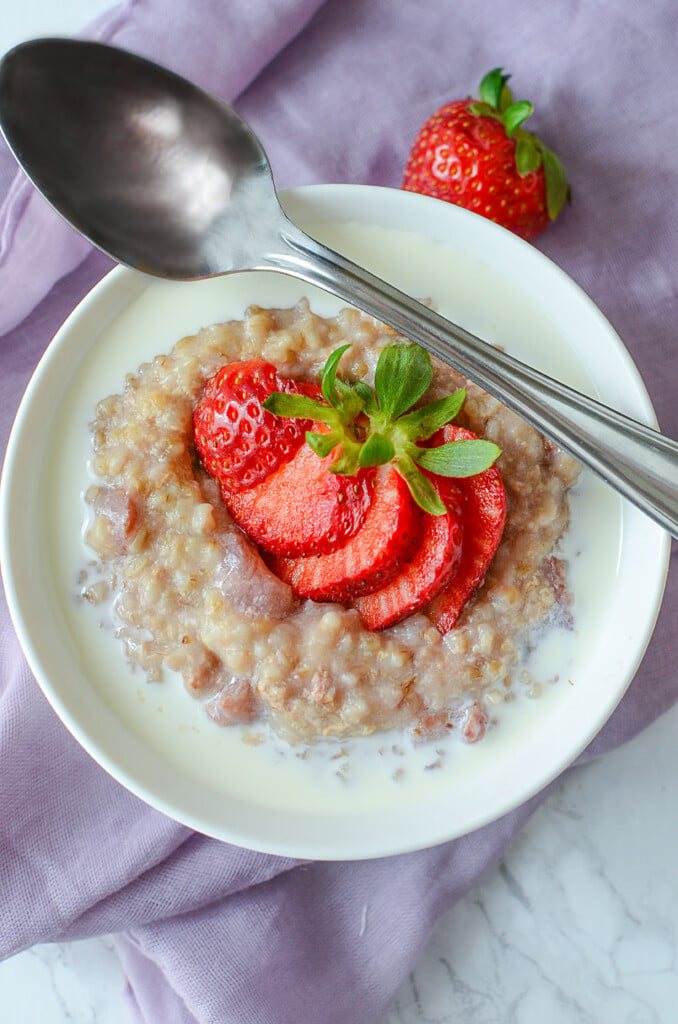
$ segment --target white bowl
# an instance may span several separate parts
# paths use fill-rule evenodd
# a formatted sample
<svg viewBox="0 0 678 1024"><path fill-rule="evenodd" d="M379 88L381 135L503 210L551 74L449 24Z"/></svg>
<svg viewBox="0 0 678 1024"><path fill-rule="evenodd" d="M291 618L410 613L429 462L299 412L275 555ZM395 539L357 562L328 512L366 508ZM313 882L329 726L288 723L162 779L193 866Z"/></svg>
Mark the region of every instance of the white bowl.
<svg viewBox="0 0 678 1024"><path fill-rule="evenodd" d="M349 760L312 750L304 759L277 740L254 747L243 743L238 730L216 727L174 678L153 685L127 668L121 645L100 622L101 612L76 599L78 572L87 559L82 533L90 451L89 425L98 399L119 390L124 374L206 324L241 316L248 304L290 305L306 294L321 315L332 315L340 305L333 297L275 273L246 273L190 284L163 283L119 267L91 291L53 340L27 388L9 443L1 489L3 575L11 614L30 666L56 713L96 761L144 801L196 830L239 845L284 855L333 860L381 856L429 846L465 834L501 816L536 793L573 761L606 721L629 685L652 633L663 591L668 562L668 535L586 472L572 497L572 525L564 547L571 561L576 631L537 652L545 673L561 677L539 700L520 700L502 707L497 725L476 746L452 745L435 771L428 747L413 748L391 736L352 741ZM402 191L358 186L318 186L293 190L282 197L296 222L414 296L432 298L441 312L484 338L647 424L656 425L652 407L635 367L613 329L579 288L537 250L486 220L449 205Z"/></svg>

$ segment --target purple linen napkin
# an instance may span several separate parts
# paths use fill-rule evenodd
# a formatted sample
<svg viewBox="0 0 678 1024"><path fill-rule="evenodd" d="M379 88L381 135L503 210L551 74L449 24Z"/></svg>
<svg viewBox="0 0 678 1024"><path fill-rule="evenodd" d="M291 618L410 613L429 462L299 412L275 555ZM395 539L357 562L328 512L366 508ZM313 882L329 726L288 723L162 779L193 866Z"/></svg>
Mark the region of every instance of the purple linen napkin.
<svg viewBox="0 0 678 1024"><path fill-rule="evenodd" d="M512 73L516 93L529 95L538 108L533 124L564 159L573 182L574 204L537 244L586 289L619 331L640 367L666 433L678 436L677 374L678 266L678 113L665 99L673 91L678 15L672 0L643 5L627 0L588 5L569 0L537 5L528 0L429 0L202 0L128 0L85 33L155 58L235 103L263 138L280 187L322 180L399 185L410 144L420 124L441 102L472 92L485 70L500 64ZM439 916L495 862L541 798L468 837L416 854L355 864L301 863L244 851L191 832L147 807L114 782L85 754L55 717L28 671L2 601L0 613L0 957L40 942L114 933L128 979L129 1004L137 1020L152 1024L375 1024L382 1018ZM74 305L110 265L63 224L14 172L10 155L0 149L0 186L7 195L0 217L0 427L4 444L22 391L50 337ZM676 622L678 593L673 569L657 630L641 669L622 704L585 755L600 754L634 735L678 699Z"/></svg>

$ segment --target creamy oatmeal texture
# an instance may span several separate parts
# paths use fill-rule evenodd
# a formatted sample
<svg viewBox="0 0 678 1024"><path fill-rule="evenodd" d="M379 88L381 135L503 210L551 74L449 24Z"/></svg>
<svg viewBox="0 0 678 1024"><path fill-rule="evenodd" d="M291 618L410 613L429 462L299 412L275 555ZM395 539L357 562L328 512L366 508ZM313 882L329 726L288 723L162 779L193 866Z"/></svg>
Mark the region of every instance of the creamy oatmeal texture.
<svg viewBox="0 0 678 1024"><path fill-rule="evenodd" d="M332 319L319 318L304 301L289 310L249 309L242 320L203 329L127 377L123 392L100 401L93 429L95 483L86 494L90 510L87 540L99 559L89 570L83 596L94 602L114 600L117 629L131 663L141 666L150 681L161 679L164 668L180 672L190 693L205 700L206 711L222 725L264 720L290 742L410 727L423 735L454 727L472 741L483 735L488 706L509 692L520 672L520 658L527 636L548 621L568 619L563 567L553 552L569 521L567 492L577 478L578 465L497 401L440 363L427 401L466 385L469 395L458 422L498 444L509 509L505 533L483 586L467 605L455 629L443 637L423 612L379 633L364 629L357 611L296 598L291 589L268 570L254 547L230 519L214 482L199 468L192 440L192 412L205 381L227 362L261 357L272 362L283 376L316 380L329 354L341 344L353 345L342 359L342 374L371 380L380 350L395 337L389 329L349 307Z"/></svg>

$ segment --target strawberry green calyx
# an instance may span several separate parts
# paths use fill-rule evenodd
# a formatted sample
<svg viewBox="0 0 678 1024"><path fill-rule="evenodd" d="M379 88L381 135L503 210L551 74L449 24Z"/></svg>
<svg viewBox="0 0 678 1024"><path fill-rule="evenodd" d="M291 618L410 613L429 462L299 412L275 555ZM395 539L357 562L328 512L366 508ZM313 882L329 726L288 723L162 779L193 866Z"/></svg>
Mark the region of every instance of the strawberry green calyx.
<svg viewBox="0 0 678 1024"><path fill-rule="evenodd" d="M528 100L514 101L508 82L510 78L501 68L494 68L482 80L479 87L479 101L469 101L468 110L476 116L490 117L502 123L508 137L515 140L515 156L517 173L523 177L542 168L544 176L547 212L551 221L556 220L566 201L570 201L571 193L564 166L556 154L542 143L537 136L523 128L523 123L533 114L533 106Z"/></svg>
<svg viewBox="0 0 678 1024"><path fill-rule="evenodd" d="M417 442L427 440L457 416L467 395L464 388L446 397L418 406L432 382L433 369L429 353L416 344L400 342L385 346L376 366L374 389L362 381L353 382L337 378L338 363L349 345L338 348L330 355L321 376L321 388L325 403L304 395L274 392L263 403L264 408L275 415L311 419L326 426L327 431L307 431L307 443L320 458L337 450L329 469L337 474L354 475L361 469L392 463L407 483L414 499L423 510L434 515L445 515L447 510L434 486L422 470L445 477L469 477L489 469L501 452L493 442L477 439L454 441L435 447L421 447Z"/></svg>

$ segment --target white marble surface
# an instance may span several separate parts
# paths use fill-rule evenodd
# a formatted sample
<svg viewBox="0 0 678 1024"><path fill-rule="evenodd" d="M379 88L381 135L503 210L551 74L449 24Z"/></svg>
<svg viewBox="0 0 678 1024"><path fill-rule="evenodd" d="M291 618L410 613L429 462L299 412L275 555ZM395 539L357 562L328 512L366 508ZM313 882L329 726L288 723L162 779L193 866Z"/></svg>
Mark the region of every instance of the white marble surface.
<svg viewBox="0 0 678 1024"><path fill-rule="evenodd" d="M523 830L495 871L445 916L389 1016L387 1024L500 1024L671 1024L678 1019L678 814L678 708L673 709L635 740L597 762L571 772Z"/></svg>
<svg viewBox="0 0 678 1024"><path fill-rule="evenodd" d="M531 820L495 871L443 918L410 978L406 981L385 1024L581 1024L671 1024L678 1016L678 707L634 741L600 761L570 774ZM109 939L96 939L77 943L36 947L0 964L0 1024L126 1024L130 1020L122 1000L123 975ZM110 4L108 0L25 0L4 10L0 25L0 52L32 36L74 33Z"/></svg>

